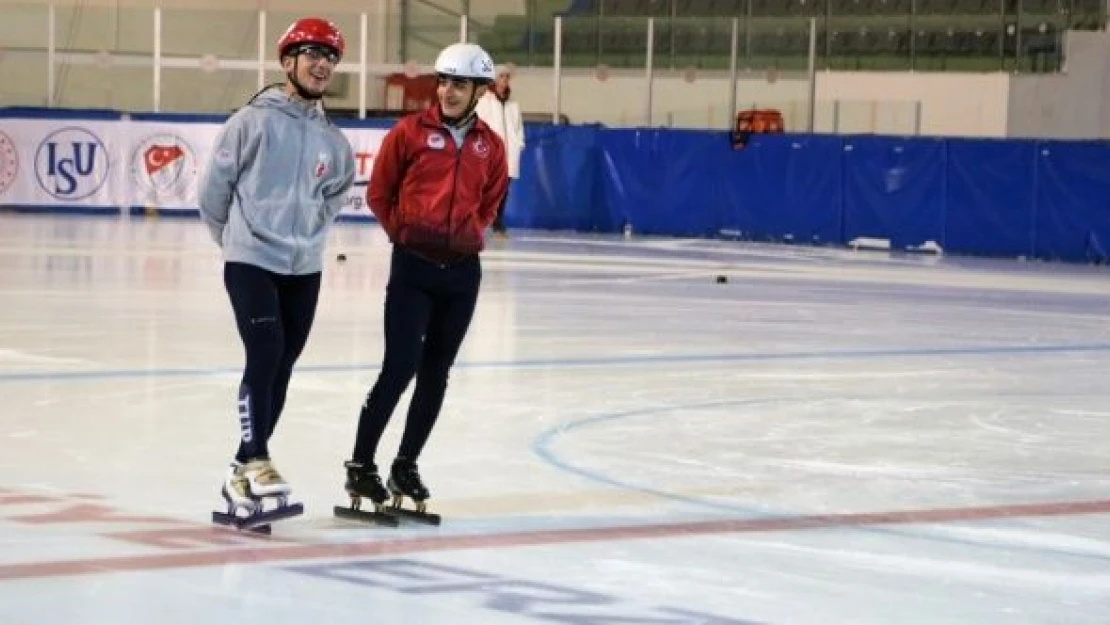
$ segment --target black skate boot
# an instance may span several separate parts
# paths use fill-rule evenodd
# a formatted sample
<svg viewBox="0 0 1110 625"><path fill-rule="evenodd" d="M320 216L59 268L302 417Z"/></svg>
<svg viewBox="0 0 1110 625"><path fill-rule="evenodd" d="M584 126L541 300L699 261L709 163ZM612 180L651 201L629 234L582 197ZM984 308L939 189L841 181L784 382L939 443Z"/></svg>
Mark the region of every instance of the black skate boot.
<svg viewBox="0 0 1110 625"><path fill-rule="evenodd" d="M348 473L344 487L351 499L351 507L334 506L334 515L341 518L392 526L398 525L398 519L387 512L384 505L389 497L389 493L382 484L377 468L374 464L364 464L353 461L343 463ZM373 511L365 511L361 509L362 498L368 498L373 505Z"/></svg>
<svg viewBox="0 0 1110 625"><path fill-rule="evenodd" d="M390 513L397 514L434 525L440 525L441 519L439 515L426 512L426 506L425 502L430 496L430 492L422 482L415 462L402 458L398 458L393 462L387 486L393 497L392 505L388 509ZM405 510L402 506L405 497L409 497L414 502L415 510Z"/></svg>

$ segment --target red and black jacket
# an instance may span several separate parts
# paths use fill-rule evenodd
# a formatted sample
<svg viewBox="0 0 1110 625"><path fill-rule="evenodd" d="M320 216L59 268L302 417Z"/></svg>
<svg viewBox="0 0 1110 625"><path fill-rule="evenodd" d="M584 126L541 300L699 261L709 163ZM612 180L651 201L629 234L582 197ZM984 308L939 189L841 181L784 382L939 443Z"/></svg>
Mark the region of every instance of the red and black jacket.
<svg viewBox="0 0 1110 625"><path fill-rule="evenodd" d="M387 134L376 157L367 191L367 204L394 243L437 262L451 262L479 253L484 247L484 231L494 220L499 205L508 189L507 165L503 142L482 120L475 119L460 148L443 122L437 103L424 112L403 117Z"/></svg>

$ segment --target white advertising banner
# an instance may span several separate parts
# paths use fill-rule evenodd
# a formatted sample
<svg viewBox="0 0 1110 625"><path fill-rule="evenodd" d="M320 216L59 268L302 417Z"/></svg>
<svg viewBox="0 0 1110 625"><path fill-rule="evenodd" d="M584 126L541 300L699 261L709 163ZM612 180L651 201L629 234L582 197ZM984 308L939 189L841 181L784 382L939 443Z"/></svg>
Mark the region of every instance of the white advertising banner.
<svg viewBox="0 0 1110 625"><path fill-rule="evenodd" d="M366 128L354 129L346 128L342 131L350 143L354 153L355 163L355 181L354 185L348 194L348 200L340 214L349 215L372 216L366 204L366 187L369 181L375 157L388 130L384 129L370 129Z"/></svg>
<svg viewBox="0 0 1110 625"><path fill-rule="evenodd" d="M161 210L196 210L199 182L222 124L204 123L120 120L22 119L0 119L0 205L48 208L129 210L133 207ZM355 157L356 180L341 215L371 216L365 205L365 192L376 153L387 131L383 129L346 128L342 131L351 144Z"/></svg>

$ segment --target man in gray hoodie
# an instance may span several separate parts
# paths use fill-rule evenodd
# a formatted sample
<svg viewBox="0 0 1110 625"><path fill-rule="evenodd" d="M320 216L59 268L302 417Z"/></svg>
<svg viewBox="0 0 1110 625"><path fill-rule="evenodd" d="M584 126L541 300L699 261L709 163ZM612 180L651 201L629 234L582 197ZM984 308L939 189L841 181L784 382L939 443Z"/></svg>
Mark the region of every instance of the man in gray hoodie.
<svg viewBox="0 0 1110 625"><path fill-rule="evenodd" d="M228 120L216 142L199 190L201 215L224 254L224 281L245 350L245 367L238 393L239 447L221 491L231 515L242 508L251 516L261 513L263 497L275 497L283 509L292 490L271 462L268 443L284 406L293 366L305 345L314 318L321 282L322 256L329 227L344 204L354 177L354 156L348 140L325 116L319 102L345 49L344 39L334 24L316 17L295 21L279 40L277 52L288 81L263 90Z"/></svg>

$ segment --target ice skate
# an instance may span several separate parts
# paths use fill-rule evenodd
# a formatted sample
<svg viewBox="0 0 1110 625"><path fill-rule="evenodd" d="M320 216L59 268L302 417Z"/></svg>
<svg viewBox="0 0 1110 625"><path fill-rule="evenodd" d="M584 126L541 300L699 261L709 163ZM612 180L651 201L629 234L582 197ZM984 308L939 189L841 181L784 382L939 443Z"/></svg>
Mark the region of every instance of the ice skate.
<svg viewBox="0 0 1110 625"><path fill-rule="evenodd" d="M211 515L214 523L266 534L270 533L270 523L303 514L303 504L288 504L288 497L291 489L269 460L255 460L244 464L233 462L229 468L221 493L227 505L227 513L215 511ZM263 502L267 499L274 500L274 507L267 511Z"/></svg>
<svg viewBox="0 0 1110 625"><path fill-rule="evenodd" d="M232 462L220 493L229 507L229 514L237 514L241 512L248 516L255 513L260 508L260 501L251 494L249 481L239 473L240 464Z"/></svg>
<svg viewBox="0 0 1110 625"><path fill-rule="evenodd" d="M426 512L426 501L430 496L430 492L422 482L415 462L399 458L393 462L387 486L393 497L392 504L387 508L388 512L434 525L439 525L441 521L440 515ZM415 509L411 510L403 508L404 497L412 499Z"/></svg>
<svg viewBox="0 0 1110 625"><path fill-rule="evenodd" d="M343 463L348 475L344 487L351 499L350 507L334 506L334 515L340 518L393 526L398 525L398 519L387 511L384 505L389 498L389 493L382 484L377 468L373 463L364 464L353 461ZM372 503L372 510L362 510L362 501L365 497Z"/></svg>
<svg viewBox="0 0 1110 625"><path fill-rule="evenodd" d="M248 481L251 494L257 497L274 497L286 500L293 490L269 460L254 460L241 465L241 474Z"/></svg>

